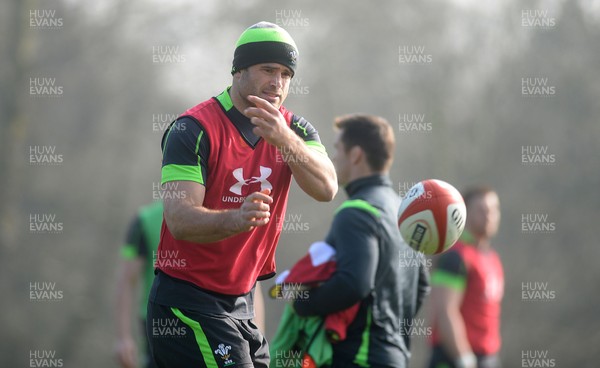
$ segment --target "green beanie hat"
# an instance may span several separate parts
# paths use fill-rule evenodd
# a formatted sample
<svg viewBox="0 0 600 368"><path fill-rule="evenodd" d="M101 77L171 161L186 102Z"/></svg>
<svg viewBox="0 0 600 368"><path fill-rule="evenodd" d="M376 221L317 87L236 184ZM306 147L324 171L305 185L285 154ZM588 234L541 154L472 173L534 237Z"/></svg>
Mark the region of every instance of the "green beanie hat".
<svg viewBox="0 0 600 368"><path fill-rule="evenodd" d="M234 54L233 65L231 72L233 74L240 70L256 64L273 62L287 66L294 74L297 64L298 51L294 41L286 30L275 24L268 22L262 21L250 27L243 32L237 42Z"/></svg>

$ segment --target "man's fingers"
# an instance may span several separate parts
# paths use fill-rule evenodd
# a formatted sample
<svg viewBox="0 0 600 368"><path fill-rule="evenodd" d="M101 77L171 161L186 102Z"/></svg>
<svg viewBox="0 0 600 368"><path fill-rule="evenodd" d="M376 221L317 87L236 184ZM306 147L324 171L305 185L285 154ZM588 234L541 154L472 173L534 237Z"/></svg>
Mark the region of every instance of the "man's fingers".
<svg viewBox="0 0 600 368"><path fill-rule="evenodd" d="M248 107L248 108L244 110L244 115L245 115L250 118L261 118L265 120L272 116L270 113L261 108L253 107Z"/></svg>
<svg viewBox="0 0 600 368"><path fill-rule="evenodd" d="M249 222L252 227L257 227L266 225L270 220L270 218L266 217L267 218L256 219Z"/></svg>
<svg viewBox="0 0 600 368"><path fill-rule="evenodd" d="M261 192L254 192L246 197L246 201L251 202L257 202L255 201L263 202L269 204L273 203L273 198L268 195L268 194Z"/></svg>
<svg viewBox="0 0 600 368"><path fill-rule="evenodd" d="M263 202L259 202L256 204L259 204L259 208L257 209L258 211L269 212L270 210L270 206L267 204Z"/></svg>
<svg viewBox="0 0 600 368"><path fill-rule="evenodd" d="M263 129L260 128L260 127L256 127L252 129L252 131L256 136L261 137L265 139L266 139L266 134Z"/></svg>
<svg viewBox="0 0 600 368"><path fill-rule="evenodd" d="M269 204L274 200L270 197L271 189L264 189L259 192L255 192L247 196L245 203L241 206L240 211L245 231L249 231L257 227L266 225L270 220L270 208Z"/></svg>
<svg viewBox="0 0 600 368"><path fill-rule="evenodd" d="M270 125L266 120L260 117L252 117L250 120L251 123L257 127L266 127Z"/></svg>
<svg viewBox="0 0 600 368"><path fill-rule="evenodd" d="M267 212L270 210L270 206L267 204L261 201L257 201L255 202L247 202L247 203L243 205L243 210L247 212L252 211L258 211Z"/></svg>
<svg viewBox="0 0 600 368"><path fill-rule="evenodd" d="M270 222L270 213L266 212L248 212L241 215L240 231L249 231L257 227L265 225Z"/></svg>
<svg viewBox="0 0 600 368"><path fill-rule="evenodd" d="M248 220L259 219L269 218L270 216L270 212L266 211L249 211L245 213L245 216Z"/></svg>
<svg viewBox="0 0 600 368"><path fill-rule="evenodd" d="M248 95L248 100L252 103L253 103L258 107L263 109L271 113L274 113L278 111L271 103L264 99L257 96L252 95Z"/></svg>

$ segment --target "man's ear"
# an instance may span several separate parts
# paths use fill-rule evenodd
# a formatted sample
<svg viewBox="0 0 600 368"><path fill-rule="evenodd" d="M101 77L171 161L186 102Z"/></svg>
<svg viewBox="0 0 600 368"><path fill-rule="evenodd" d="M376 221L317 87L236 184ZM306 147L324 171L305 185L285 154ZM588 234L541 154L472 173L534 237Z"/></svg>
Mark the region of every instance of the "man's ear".
<svg viewBox="0 0 600 368"><path fill-rule="evenodd" d="M352 147L348 153L349 161L353 164L357 164L362 160L364 156L364 152L362 148L360 146L356 145Z"/></svg>
<svg viewBox="0 0 600 368"><path fill-rule="evenodd" d="M245 69L241 69L237 70L233 75L232 73L233 79L238 80L242 77L242 75L247 68L243 68Z"/></svg>

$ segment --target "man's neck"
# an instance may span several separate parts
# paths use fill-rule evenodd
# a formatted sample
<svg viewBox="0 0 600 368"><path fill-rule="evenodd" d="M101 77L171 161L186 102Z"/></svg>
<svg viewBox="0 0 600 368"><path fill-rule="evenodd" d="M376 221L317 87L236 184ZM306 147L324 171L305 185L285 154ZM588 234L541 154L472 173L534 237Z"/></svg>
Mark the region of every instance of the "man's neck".
<svg viewBox="0 0 600 368"><path fill-rule="evenodd" d="M351 170L349 177L348 183L350 183L356 180L363 178L369 177L375 175L384 175L388 173L384 172L376 172L371 170L367 167L356 167L355 169Z"/></svg>
<svg viewBox="0 0 600 368"><path fill-rule="evenodd" d="M491 249L490 239L486 237L473 237L473 245L480 250L484 250L483 251Z"/></svg>

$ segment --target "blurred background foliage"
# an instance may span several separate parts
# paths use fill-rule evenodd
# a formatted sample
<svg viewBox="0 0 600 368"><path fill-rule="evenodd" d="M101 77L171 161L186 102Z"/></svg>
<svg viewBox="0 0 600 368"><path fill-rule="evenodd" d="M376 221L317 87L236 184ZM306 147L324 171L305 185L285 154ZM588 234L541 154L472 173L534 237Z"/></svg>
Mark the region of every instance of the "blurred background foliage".
<svg viewBox="0 0 600 368"><path fill-rule="evenodd" d="M3 185L0 195L0 251L2 320L0 354L6 367L28 366L29 350L55 350L66 366L104 367L113 365L112 352L115 334L113 312L118 253L128 223L138 207L151 201L160 176L161 122L218 93L231 82L229 73L235 41L244 28L263 19L286 26L300 48L300 65L286 106L315 124L326 147L332 150L332 118L355 111L384 115L396 129L396 157L391 176L400 193L419 179L440 178L460 188L476 183L488 183L499 190L504 218L495 244L505 264L506 280L502 325L504 343L502 357L507 367L521 366L522 350L547 350L558 366L593 367L600 361L600 325L596 309L600 302L597 229L600 205L600 164L598 148L600 133L600 0L508 1L490 3L465 0L357 2L348 7L345 2L191 1L107 1L94 3L71 0L7 0L0 3L0 169ZM284 231L277 255L280 272L305 253L310 243L325 237L333 211L346 196L342 189L332 204L316 204L293 185L286 220L301 224L302 231ZM30 282L53 282L65 293L62 300L43 302L29 301ZM38 234L29 230L31 214L53 214L65 227L59 234ZM546 214L556 229L549 233L522 233L522 214ZM544 281L557 297L551 301L523 301L522 283ZM54 147L64 160L60 165L30 165L30 147ZM556 94L541 96L523 96L522 78L547 77ZM544 147L556 158L553 165L524 165L521 158L523 147ZM64 91L58 96L31 96L30 78L54 78ZM31 27L31 10L54 10L62 25L53 29ZM555 23L547 28L523 26L523 10L542 10ZM402 46L420 47L431 62L416 64L400 63L399 51ZM273 336L284 302L267 298L267 337ZM412 367L422 367L428 352L424 336L414 338ZM426 131L407 131L401 128L402 117L420 115L432 128ZM180 62L154 63L155 46L175 49Z"/></svg>

